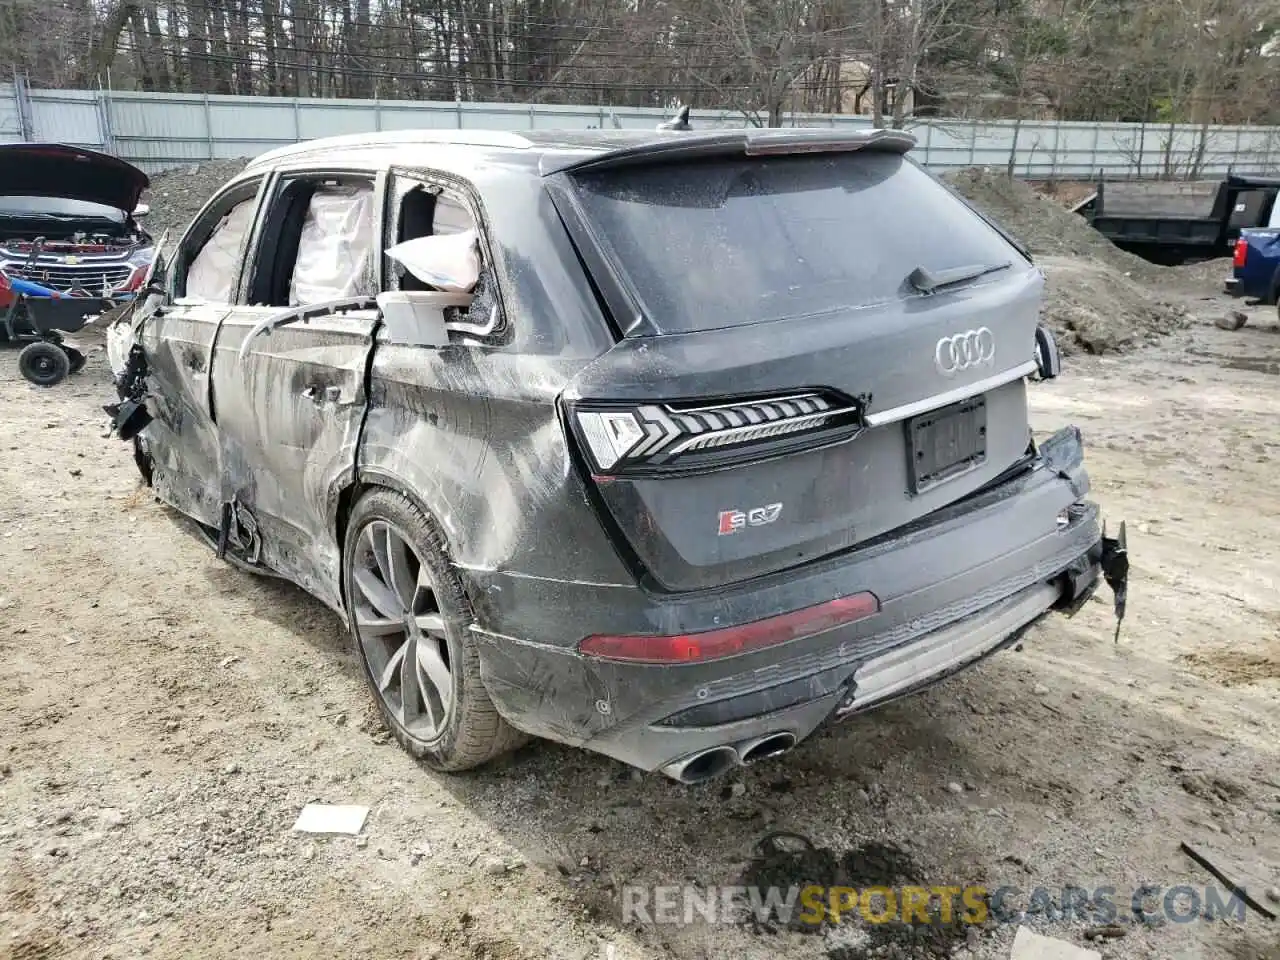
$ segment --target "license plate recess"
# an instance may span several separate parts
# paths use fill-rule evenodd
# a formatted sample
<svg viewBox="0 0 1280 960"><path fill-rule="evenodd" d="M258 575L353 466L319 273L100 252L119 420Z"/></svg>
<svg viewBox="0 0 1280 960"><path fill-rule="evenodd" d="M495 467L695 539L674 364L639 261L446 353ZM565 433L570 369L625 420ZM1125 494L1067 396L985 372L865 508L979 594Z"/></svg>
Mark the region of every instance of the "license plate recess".
<svg viewBox="0 0 1280 960"><path fill-rule="evenodd" d="M987 411L985 397L978 396L907 420L906 427L910 463L909 472L912 494L919 494L971 470L985 462L987 449Z"/></svg>

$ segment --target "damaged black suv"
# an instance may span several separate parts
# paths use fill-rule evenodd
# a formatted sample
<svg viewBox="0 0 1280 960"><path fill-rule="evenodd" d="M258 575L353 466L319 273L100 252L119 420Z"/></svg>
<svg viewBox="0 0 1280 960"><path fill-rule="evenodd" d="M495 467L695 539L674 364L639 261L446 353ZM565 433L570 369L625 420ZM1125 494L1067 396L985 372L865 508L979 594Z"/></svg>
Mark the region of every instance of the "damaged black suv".
<svg viewBox="0 0 1280 960"><path fill-rule="evenodd" d="M1124 599L1124 543L1104 537L1088 488L1079 432L1069 426L1036 445L1027 424L1027 380L1058 373L1052 338L1037 326L1044 278L1018 245L908 159L911 137L890 131L729 130L710 132L409 132L314 141L260 156L208 203L111 336L121 402L109 407L159 497L195 521L222 558L299 584L345 618L386 724L407 750L441 770L472 768L532 735L577 745L692 783L787 750L820 727L916 690L1012 642L1052 610L1075 612L1105 573Z"/></svg>

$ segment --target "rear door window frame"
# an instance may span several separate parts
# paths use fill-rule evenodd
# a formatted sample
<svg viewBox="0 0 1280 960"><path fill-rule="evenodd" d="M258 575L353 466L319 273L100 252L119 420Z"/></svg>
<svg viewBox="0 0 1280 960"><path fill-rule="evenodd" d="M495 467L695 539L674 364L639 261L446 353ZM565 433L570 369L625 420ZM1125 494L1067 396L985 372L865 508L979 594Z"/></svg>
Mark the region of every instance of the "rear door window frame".
<svg viewBox="0 0 1280 960"><path fill-rule="evenodd" d="M397 191L391 187L398 181L413 182L433 192L437 201L442 196L466 209L474 223L480 248L482 275L487 269L489 281L493 286L493 297L500 313L496 328L505 344L514 338L513 314L499 260L495 255L489 224L479 193L470 181L430 168L393 165L388 170L388 185L383 206L383 223L380 230L382 246L379 259L382 272L379 290L387 291L397 289L390 284L392 271L386 262L385 250L399 241L398 234L400 212ZM503 345L462 333L457 346L494 346ZM482 325L480 318L469 318L468 324ZM433 234L435 213L433 208L432 216Z"/></svg>
<svg viewBox="0 0 1280 960"><path fill-rule="evenodd" d="M249 253L256 241L266 196L273 178L269 172L240 180L227 186L208 202L192 220L177 245L167 285L172 302L187 301L187 280L190 263L204 248L211 238L217 225L229 212L244 201L254 204L248 227L240 241L228 301L217 301L218 305L236 305L241 301ZM197 237L201 237L199 248L188 256L191 243ZM245 193L244 199L227 203L232 198Z"/></svg>

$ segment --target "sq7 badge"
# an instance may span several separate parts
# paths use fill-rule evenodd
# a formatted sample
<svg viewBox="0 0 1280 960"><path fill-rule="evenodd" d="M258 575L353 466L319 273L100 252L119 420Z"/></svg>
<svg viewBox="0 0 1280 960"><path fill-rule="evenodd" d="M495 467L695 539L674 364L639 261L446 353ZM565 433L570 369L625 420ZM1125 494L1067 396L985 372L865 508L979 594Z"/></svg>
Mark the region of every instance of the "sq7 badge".
<svg viewBox="0 0 1280 960"><path fill-rule="evenodd" d="M747 511L733 510L720 511L718 521L718 534L722 536L733 534L747 527L758 527L773 523L779 518L783 507L782 502L754 508Z"/></svg>

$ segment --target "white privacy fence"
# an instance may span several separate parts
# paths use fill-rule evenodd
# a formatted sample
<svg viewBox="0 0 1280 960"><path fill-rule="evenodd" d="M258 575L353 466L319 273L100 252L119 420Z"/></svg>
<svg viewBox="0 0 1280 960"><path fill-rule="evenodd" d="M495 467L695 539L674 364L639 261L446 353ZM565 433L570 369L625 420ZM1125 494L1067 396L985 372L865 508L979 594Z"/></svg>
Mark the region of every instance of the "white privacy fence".
<svg viewBox="0 0 1280 960"><path fill-rule="evenodd" d="M521 131L536 129L651 129L666 117L658 109L489 103L344 100L68 90L36 90L0 84L0 143L27 140L71 143L116 154L152 172L203 160L252 156L281 145L331 135L419 128L477 128ZM933 119L905 124L920 142L913 155L934 171L976 166L1006 167L1012 151L1016 175L1028 178L1128 178L1236 173L1264 174L1280 172L1280 128L1231 126L1200 127L1121 123L980 121ZM870 127L869 117L799 114L787 118L789 126ZM747 121L738 113L693 111L694 127L741 127Z"/></svg>

